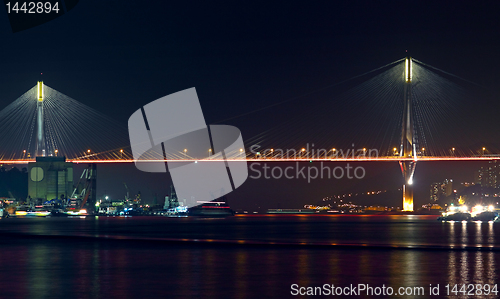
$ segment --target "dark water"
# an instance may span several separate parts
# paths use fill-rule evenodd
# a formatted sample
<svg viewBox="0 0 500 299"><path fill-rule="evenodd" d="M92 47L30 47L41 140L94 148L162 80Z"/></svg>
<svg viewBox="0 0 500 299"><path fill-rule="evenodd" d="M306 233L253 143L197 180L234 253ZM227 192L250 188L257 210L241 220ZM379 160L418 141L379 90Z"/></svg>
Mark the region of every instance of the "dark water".
<svg viewBox="0 0 500 299"><path fill-rule="evenodd" d="M500 259L500 227L500 223L440 223L432 216L309 216L243 216L221 219L142 217L122 218L118 217L80 218L9 218L0 220L1 249L0 270L1 298L274 298L291 297L291 285L296 283L298 287L321 287L325 284L345 287L350 285L367 284L372 287L390 286L396 291L401 287L424 287L424 296L393 295L394 298L469 298L461 292L446 297L446 284L486 284L493 285L498 282ZM429 284L439 287L439 295L429 296ZM360 298L376 297L358 293Z"/></svg>

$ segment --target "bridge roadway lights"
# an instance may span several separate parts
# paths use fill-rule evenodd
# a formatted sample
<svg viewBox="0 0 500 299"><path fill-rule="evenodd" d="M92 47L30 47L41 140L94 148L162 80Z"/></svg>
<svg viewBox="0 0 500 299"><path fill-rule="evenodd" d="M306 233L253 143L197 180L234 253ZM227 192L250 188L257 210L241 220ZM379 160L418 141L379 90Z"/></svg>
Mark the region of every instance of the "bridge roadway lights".
<svg viewBox="0 0 500 299"><path fill-rule="evenodd" d="M401 159L398 157L378 157L380 158L362 159L320 159L316 158L302 159L282 159L278 158L268 159L264 159L260 158L256 159L251 158L243 159L244 158L234 159L230 158L226 159L211 158L206 160L192 159L188 159L168 160L168 162L175 163L191 162L198 161L199 163L204 162L210 163L211 162L225 161L236 162L244 162L248 161L253 162L307 162L311 161L326 162L381 162L410 161L410 159ZM496 160L500 161L500 156L494 157L433 157L427 156L419 159L420 162L445 161L492 161ZM67 159L67 162L77 163L75 164L84 163L95 163L99 164L116 163L134 163L138 161L131 159L82 159L76 158L74 159ZM3 164L26 164L35 161L34 159L24 159L14 160L0 159ZM144 163L152 163L167 162L167 160L160 159L156 160L153 159L149 160L139 160Z"/></svg>

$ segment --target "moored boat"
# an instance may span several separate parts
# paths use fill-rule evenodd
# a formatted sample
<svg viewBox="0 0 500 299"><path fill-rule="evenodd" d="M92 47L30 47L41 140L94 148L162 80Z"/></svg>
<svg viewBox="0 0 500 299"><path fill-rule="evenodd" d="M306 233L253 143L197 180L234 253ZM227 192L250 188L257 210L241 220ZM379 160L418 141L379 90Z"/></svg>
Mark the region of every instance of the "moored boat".
<svg viewBox="0 0 500 299"><path fill-rule="evenodd" d="M442 216L438 217L437 220L442 221L497 221L499 217L498 213L493 206L487 206L477 205L470 209L465 205L457 206L450 205L446 211L442 213Z"/></svg>

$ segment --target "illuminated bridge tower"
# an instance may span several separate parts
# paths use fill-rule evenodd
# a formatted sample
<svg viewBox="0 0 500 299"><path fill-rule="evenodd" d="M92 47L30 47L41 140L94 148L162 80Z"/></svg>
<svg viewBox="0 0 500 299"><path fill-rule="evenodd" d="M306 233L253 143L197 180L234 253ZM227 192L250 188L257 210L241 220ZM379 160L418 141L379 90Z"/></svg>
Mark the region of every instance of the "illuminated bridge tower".
<svg viewBox="0 0 500 299"><path fill-rule="evenodd" d="M417 154L414 133L412 110L412 61L411 57L407 57L405 63L404 107L401 138L400 157L403 158L413 158L413 161L407 161L401 160L399 161L404 180L403 189L403 211L413 211L413 177L417 160Z"/></svg>
<svg viewBox="0 0 500 299"><path fill-rule="evenodd" d="M43 109L44 93L43 82L38 80L37 87L37 127L36 150L36 156L46 156L46 149L44 133L44 114Z"/></svg>

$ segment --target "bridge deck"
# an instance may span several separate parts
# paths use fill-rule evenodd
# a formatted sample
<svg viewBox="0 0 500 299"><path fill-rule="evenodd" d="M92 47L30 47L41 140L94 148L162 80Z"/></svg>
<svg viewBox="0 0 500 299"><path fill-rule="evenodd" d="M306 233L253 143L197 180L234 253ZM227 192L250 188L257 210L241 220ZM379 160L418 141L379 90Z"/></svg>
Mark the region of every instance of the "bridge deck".
<svg viewBox="0 0 500 299"><path fill-rule="evenodd" d="M332 162L386 162L409 161L413 161L413 158L388 157L368 158L360 158L357 157L353 158L277 158L257 158L235 159L227 159L227 161L236 161L240 162L244 161L251 162ZM456 157L452 156L432 157L418 157L417 161L421 162L430 161L483 161L500 160L500 156ZM132 163L136 160L126 159L105 160L93 159L68 159L67 162L80 163L97 163L101 164L112 163ZM193 161L202 162L209 162L224 161L220 159L207 159L203 160L189 159L177 159L173 160L140 160L140 162L195 162ZM35 162L35 160L0 160L1 163L6 164L27 164L31 162Z"/></svg>

